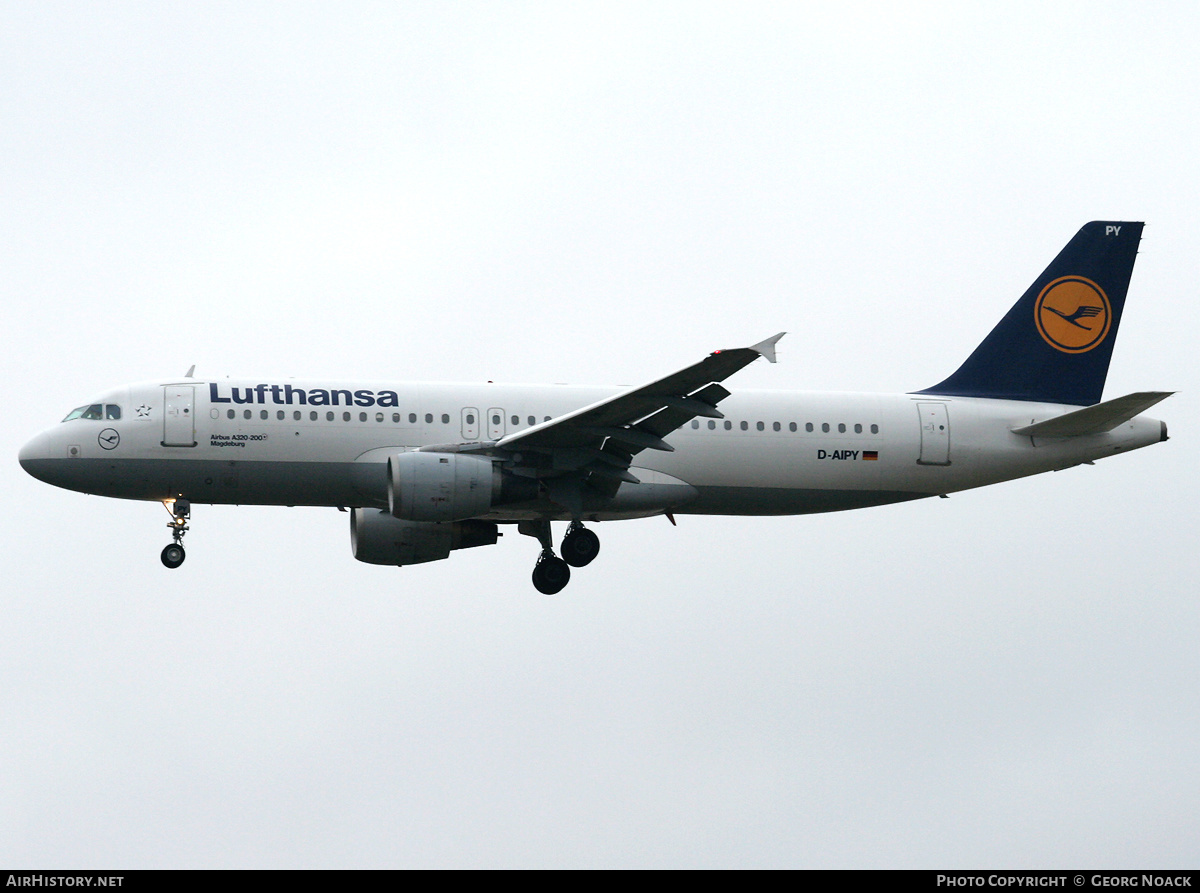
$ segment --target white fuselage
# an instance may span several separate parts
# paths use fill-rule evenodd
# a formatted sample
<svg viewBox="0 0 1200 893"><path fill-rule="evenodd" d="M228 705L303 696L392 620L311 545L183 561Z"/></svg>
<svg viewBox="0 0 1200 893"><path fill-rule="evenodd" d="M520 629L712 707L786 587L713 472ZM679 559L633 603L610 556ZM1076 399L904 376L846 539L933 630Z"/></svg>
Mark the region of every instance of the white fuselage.
<svg viewBox="0 0 1200 893"><path fill-rule="evenodd" d="M126 386L95 399L97 405L119 407L120 418L72 418L41 433L20 452L22 465L48 483L93 494L151 500L184 497L196 503L388 507L386 457L429 445L495 441L614 394L618 388L492 384L209 381L183 380ZM792 514L856 508L948 493L1092 461L1161 441L1166 431L1159 421L1139 416L1103 434L1056 438L1021 437L1011 430L1060 415L1077 407L977 398L739 390L720 403L724 420L697 418L666 438L675 451L643 450L629 469L642 483L622 483L616 498L590 507L587 517L597 520L661 513ZM495 508L487 517L495 521L565 515L540 501Z"/></svg>

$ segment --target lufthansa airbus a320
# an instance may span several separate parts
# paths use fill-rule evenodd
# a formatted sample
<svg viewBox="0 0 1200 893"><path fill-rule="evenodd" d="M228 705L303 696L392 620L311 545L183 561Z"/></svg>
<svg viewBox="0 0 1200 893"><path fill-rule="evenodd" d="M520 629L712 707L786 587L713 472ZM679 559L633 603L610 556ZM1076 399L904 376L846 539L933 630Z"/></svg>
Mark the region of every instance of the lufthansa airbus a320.
<svg viewBox="0 0 1200 893"><path fill-rule="evenodd" d="M677 514L783 515L856 509L945 494L1081 464L1167 440L1165 423L1141 415L1171 392L1138 392L1102 402L1102 392L1143 227L1142 223L1098 221L1085 224L956 372L937 385L902 395L729 390L723 382L760 356L773 363L781 333L749 347L715 351L691 366L635 388L382 382L200 380L191 376L125 386L98 395L25 444L18 457L26 472L47 483L90 494L163 502L171 513L172 540L160 554L166 568L179 567L193 503L349 507L353 557L368 563L400 566L445 559L455 550L496 543L502 525L512 525L541 544L532 582L541 593L556 593L600 552L593 522ZM556 554L551 523L567 524Z"/></svg>

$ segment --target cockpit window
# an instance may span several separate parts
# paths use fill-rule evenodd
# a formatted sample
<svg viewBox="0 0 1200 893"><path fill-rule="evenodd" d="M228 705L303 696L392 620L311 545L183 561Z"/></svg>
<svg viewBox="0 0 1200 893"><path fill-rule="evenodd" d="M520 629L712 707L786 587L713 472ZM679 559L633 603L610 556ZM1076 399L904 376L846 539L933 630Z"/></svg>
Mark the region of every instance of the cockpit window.
<svg viewBox="0 0 1200 893"><path fill-rule="evenodd" d="M76 419L99 420L104 419L102 404L91 404L93 405L83 406L71 411L63 421L68 421ZM115 409L119 412L119 408L113 407Z"/></svg>
<svg viewBox="0 0 1200 893"><path fill-rule="evenodd" d="M105 417L109 420L119 420L121 417L121 407L113 404L105 404Z"/></svg>

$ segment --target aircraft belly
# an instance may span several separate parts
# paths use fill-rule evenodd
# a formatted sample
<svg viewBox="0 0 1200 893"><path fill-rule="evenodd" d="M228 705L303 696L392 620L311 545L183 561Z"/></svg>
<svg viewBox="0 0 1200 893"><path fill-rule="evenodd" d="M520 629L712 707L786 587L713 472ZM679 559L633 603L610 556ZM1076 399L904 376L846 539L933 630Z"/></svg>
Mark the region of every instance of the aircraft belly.
<svg viewBox="0 0 1200 893"><path fill-rule="evenodd" d="M172 458L107 460L95 459L41 460L29 471L35 476L61 487L82 492L119 498L156 500L178 495L201 504L237 504L347 506L362 504L363 498L353 486L353 463L339 462L232 461Z"/></svg>
<svg viewBox="0 0 1200 893"><path fill-rule="evenodd" d="M698 488L700 494L680 512L690 514L755 515L789 515L840 511L895 503L928 497L930 493L872 490L845 490L715 486Z"/></svg>

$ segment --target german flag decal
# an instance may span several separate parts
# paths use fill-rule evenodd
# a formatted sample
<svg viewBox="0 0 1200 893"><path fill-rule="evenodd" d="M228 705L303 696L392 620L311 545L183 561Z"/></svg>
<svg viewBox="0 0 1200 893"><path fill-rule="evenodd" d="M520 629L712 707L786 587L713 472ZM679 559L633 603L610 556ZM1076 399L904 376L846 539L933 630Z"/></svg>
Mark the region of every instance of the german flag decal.
<svg viewBox="0 0 1200 893"><path fill-rule="evenodd" d="M864 461L874 461L878 460L878 451L868 451L864 450L862 457Z"/></svg>

